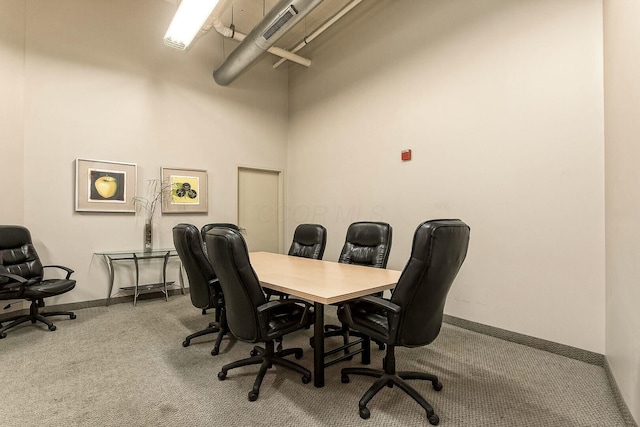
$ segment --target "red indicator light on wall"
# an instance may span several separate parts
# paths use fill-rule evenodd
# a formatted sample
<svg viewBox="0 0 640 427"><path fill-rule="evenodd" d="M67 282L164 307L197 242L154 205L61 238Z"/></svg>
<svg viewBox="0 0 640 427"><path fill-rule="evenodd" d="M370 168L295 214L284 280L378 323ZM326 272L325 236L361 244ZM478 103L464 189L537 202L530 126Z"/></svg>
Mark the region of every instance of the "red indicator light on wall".
<svg viewBox="0 0 640 427"><path fill-rule="evenodd" d="M408 150L402 150L401 153L401 159L402 161L406 161L411 160L411 156L412 154L411 149L406 149Z"/></svg>

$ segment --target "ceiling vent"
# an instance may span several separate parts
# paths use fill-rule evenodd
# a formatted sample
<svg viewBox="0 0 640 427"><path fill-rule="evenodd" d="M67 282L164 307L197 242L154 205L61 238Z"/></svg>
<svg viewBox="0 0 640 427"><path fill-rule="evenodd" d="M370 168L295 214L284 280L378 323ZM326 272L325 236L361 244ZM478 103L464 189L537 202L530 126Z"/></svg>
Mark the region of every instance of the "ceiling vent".
<svg viewBox="0 0 640 427"><path fill-rule="evenodd" d="M239 45L213 74L214 80L220 85L225 86L229 84L251 65L280 38L324 0L281 0L274 7Z"/></svg>

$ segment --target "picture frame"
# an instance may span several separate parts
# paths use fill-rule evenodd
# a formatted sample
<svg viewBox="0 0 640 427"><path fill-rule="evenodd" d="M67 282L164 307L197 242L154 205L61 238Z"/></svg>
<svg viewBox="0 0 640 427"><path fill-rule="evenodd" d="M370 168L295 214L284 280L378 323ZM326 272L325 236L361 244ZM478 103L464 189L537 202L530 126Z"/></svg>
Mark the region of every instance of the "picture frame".
<svg viewBox="0 0 640 427"><path fill-rule="evenodd" d="M165 189L162 194L162 214L168 214L208 213L208 192L207 171L202 169L187 169L181 168L161 167L161 180Z"/></svg>
<svg viewBox="0 0 640 427"><path fill-rule="evenodd" d="M79 212L102 212L135 213L134 197L137 186L137 164L133 163L77 158L75 162L75 210Z"/></svg>

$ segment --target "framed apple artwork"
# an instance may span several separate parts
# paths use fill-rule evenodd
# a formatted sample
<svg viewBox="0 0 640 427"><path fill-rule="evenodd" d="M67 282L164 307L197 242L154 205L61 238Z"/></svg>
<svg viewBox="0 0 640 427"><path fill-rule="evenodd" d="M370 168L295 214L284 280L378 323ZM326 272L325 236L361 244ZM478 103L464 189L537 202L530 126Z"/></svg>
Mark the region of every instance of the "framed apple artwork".
<svg viewBox="0 0 640 427"><path fill-rule="evenodd" d="M93 169L89 169L90 179L91 183L89 197L89 201L100 201L125 202L124 195L124 186L126 174L124 172L105 170Z"/></svg>
<svg viewBox="0 0 640 427"><path fill-rule="evenodd" d="M135 212L134 200L137 176L137 165L132 163L115 162L102 160L76 159L76 211L111 212Z"/></svg>

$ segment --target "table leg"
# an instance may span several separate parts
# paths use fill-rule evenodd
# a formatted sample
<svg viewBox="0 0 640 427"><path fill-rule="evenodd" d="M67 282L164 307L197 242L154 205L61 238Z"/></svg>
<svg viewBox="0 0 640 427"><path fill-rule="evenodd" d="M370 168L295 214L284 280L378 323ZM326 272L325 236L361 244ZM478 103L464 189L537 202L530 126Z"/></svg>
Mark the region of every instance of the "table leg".
<svg viewBox="0 0 640 427"><path fill-rule="evenodd" d="M136 278L134 292L134 306L136 306L138 294L139 292L139 272L138 257L134 253L133 256L135 266Z"/></svg>
<svg viewBox="0 0 640 427"><path fill-rule="evenodd" d="M185 290L184 286L183 273L182 263L180 261L179 264L179 279L181 290L181 294L184 295L185 295Z"/></svg>
<svg viewBox="0 0 640 427"><path fill-rule="evenodd" d="M112 259L108 256L105 256L107 263L110 278L108 296L106 302L106 306L109 306L113 287L114 281L114 268Z"/></svg>
<svg viewBox="0 0 640 427"><path fill-rule="evenodd" d="M315 317L314 332L314 386L319 388L324 386L324 304L316 302L314 304Z"/></svg>
<svg viewBox="0 0 640 427"><path fill-rule="evenodd" d="M163 285L165 297L165 301L168 302L167 280L166 277L166 271L168 260L169 260L170 252L167 252L165 256L164 255L163 274Z"/></svg>

